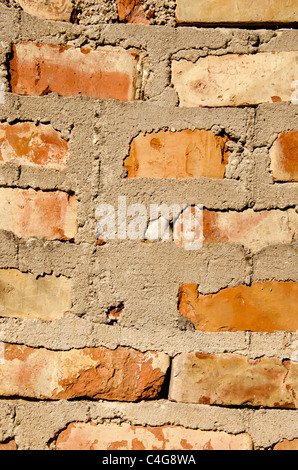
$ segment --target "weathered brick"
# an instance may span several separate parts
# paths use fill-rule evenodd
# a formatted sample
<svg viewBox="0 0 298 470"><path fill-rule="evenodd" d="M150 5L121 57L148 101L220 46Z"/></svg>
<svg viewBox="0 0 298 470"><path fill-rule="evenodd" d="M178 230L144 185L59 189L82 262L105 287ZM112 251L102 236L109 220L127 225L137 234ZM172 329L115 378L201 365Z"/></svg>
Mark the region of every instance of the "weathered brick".
<svg viewBox="0 0 298 470"><path fill-rule="evenodd" d="M132 101L135 96L137 68L139 56L118 48L104 47L94 50L86 48L80 48L57 46L28 42L24 42L13 46L13 57L10 63L11 85L12 92L24 95L40 96L55 92L62 96L82 95L100 99L114 99L124 101Z"/></svg>
<svg viewBox="0 0 298 470"><path fill-rule="evenodd" d="M132 141L129 155L124 162L128 178L146 177L151 178L186 178L203 176L207 177L220 179L224 178L225 172L225 167L228 162L229 152L225 144L229 139L225 137L216 136L212 131L198 130L193 131L187 130L177 132L165 131L160 131L147 134L140 134Z"/></svg>
<svg viewBox="0 0 298 470"><path fill-rule="evenodd" d="M18 450L15 440L11 440L9 441L4 443L0 443L0 451L3 450L10 451L14 450Z"/></svg>
<svg viewBox="0 0 298 470"><path fill-rule="evenodd" d="M173 401L189 403L197 403L215 405L224 405L247 406L277 408L297 408L298 404L297 398L298 386L298 364L290 361L283 361L278 358L270 357L263 357L253 360L241 355L233 354L215 354L183 353L174 358L171 378L169 398Z"/></svg>
<svg viewBox="0 0 298 470"><path fill-rule="evenodd" d="M46 321L52 321L63 317L71 309L71 280L63 276L57 277L53 275L49 275L37 278L30 273L23 273L15 269L0 269L0 316L5 317L32 318L40 319Z"/></svg>
<svg viewBox="0 0 298 470"><path fill-rule="evenodd" d="M191 321L198 330L214 332L219 331L257 331L270 333L277 331L297 332L298 328L298 321L296 308L298 293L298 284L293 282L264 281L266 282L253 282L250 286L242 285L232 288L228 287L215 294L202 295L198 293L198 284L183 284L179 290L179 312Z"/></svg>
<svg viewBox="0 0 298 470"><path fill-rule="evenodd" d="M203 209L203 223L201 223L201 215L195 210L195 206L189 206L176 221L174 225L174 240L179 246L184 247L189 243L190 235L187 231L188 225L193 231L193 241L200 240L203 230L203 244L222 243L234 243L241 244L253 252L257 252L266 246L278 244L290 244L298 240L298 215L294 208L286 211L278 210L265 210L257 212L252 209L248 209L241 212L233 211L215 211ZM199 216L200 219L196 221Z"/></svg>
<svg viewBox="0 0 298 470"><path fill-rule="evenodd" d="M176 16L178 23L201 23L205 24L212 23L220 23L224 24L239 23L247 24L254 23L293 23L297 21L297 5L296 0L290 0L286 2L280 2L280 0L265 0L261 2L257 0L227 0L224 2L220 0L177 0Z"/></svg>
<svg viewBox="0 0 298 470"><path fill-rule="evenodd" d="M68 427L58 435L56 446L56 450L252 450L252 441L250 436L245 433L234 435L225 432L205 431L189 429L179 426L161 426L157 427L145 426L137 426L126 423L119 424L109 423L96 424L92 422L85 423L75 422L68 425Z"/></svg>
<svg viewBox="0 0 298 470"><path fill-rule="evenodd" d="M283 439L283 440L274 446L273 450L285 450L287 451L292 450L298 450L298 439L289 440L285 439Z"/></svg>
<svg viewBox="0 0 298 470"><path fill-rule="evenodd" d="M21 238L40 237L48 239L68 240L75 237L77 230L77 202L75 196L70 196L66 193L59 191L52 191L46 192L30 189L26 190L14 188L0 188L0 229L13 232L17 236Z"/></svg>
<svg viewBox="0 0 298 470"><path fill-rule="evenodd" d="M290 131L292 132L284 133L280 134L278 138L274 143L270 150L271 166L271 170L273 177L274 181L298 181L298 131Z"/></svg>
<svg viewBox="0 0 298 470"><path fill-rule="evenodd" d="M70 22L73 9L73 4L72 0L16 0L20 5L26 13L30 14L37 17L49 20L56 20Z"/></svg>
<svg viewBox="0 0 298 470"><path fill-rule="evenodd" d="M143 9L142 2L139 0L117 0L118 15L121 22L141 24L149 24L150 20L147 18Z"/></svg>
<svg viewBox="0 0 298 470"><path fill-rule="evenodd" d="M0 368L0 396L18 396L22 397L54 400L87 397L95 399L100 399L124 401L132 401L157 398L161 391L169 364L169 358L166 354L151 351L144 353L129 348L119 347L113 351L102 347L94 348L74 349L67 351L55 351L42 348L35 349L30 347L11 344L4 344L4 363Z"/></svg>
<svg viewBox="0 0 298 470"><path fill-rule="evenodd" d="M12 125L5 123L0 123L0 162L4 163L11 161L20 165L30 165L43 167L56 170L61 170L66 166L66 162L69 156L68 145L66 141L62 139L60 133L53 129L52 125L46 125L42 124L36 125L32 122L25 122Z"/></svg>
<svg viewBox="0 0 298 470"><path fill-rule="evenodd" d="M203 106L208 107L256 105L262 103L269 103L279 101L290 102L293 91L291 86L297 75L297 68L298 52L265 52L251 55L228 54L221 56L208 56L200 59L195 63L185 60L175 60L172 64L172 81L179 97L180 106L191 107Z"/></svg>

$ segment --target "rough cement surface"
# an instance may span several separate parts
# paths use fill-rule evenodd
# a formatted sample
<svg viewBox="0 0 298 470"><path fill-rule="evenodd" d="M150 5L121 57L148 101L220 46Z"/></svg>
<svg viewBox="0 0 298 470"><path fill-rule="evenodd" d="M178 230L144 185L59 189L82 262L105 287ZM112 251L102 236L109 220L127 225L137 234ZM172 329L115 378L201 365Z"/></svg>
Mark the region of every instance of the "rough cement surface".
<svg viewBox="0 0 298 470"><path fill-rule="evenodd" d="M97 246L95 232L96 225L95 210L99 203L117 204L118 195L127 196L127 203L143 202L148 208L152 200L156 203L203 204L207 209L241 211L249 207L256 210L297 208L298 192L296 183L274 183L269 170L269 150L279 133L297 129L298 107L288 102L244 108L207 109L203 108L178 108L178 98L171 82L170 63L172 59L186 59L194 61L209 54L248 53L297 50L298 38L294 30L259 30L183 27L173 28L174 23L172 6L155 14L155 26L125 25L115 23L117 15L113 2L87 2L77 2L82 12L77 24L39 20L21 11L13 1L2 1L0 7L0 76L6 88L5 104L0 107L0 121L13 123L27 121L50 123L69 142L70 156L67 168L60 172L23 166L18 168L9 162L1 167L0 187L15 187L47 190L58 189L77 196L78 202L78 233L73 243L53 242L34 239L20 240L8 232L0 232L0 268L14 268L40 276L46 274L64 275L73 279L72 308L69 316L49 324L38 320L0 319L0 340L19 344L56 350L100 346L115 348L119 345L132 347L142 351L153 350L164 351L172 357L179 353L195 351L209 353L233 352L256 358L263 355L288 359L295 351L298 335L281 333L204 333L197 331L178 312L178 290L181 283L198 283L201 294L214 293L227 286L233 287L259 280L297 280L297 244L271 246L253 254L240 245L220 244L188 252L169 242L150 244L125 240L110 241L103 246ZM246 431L252 436L256 448L270 448L282 438L292 439L298 436L297 411L238 409L171 403L166 400L149 403L127 404L82 401L76 402L34 403L15 399L0 401L1 440L14 438L20 448L53 448L57 434L73 421L100 421L104 419L151 425L173 424L238 433ZM10 93L7 65L12 53L12 43L31 41L59 45L99 47L108 44L142 53L143 67L140 72L139 99L129 104L85 98L62 98L55 94L38 98L17 96ZM225 180L145 181L126 180L123 161L127 157L132 139L143 131L205 129L228 135L233 143ZM107 315L108 309L124 304L124 309L117 323L110 325ZM144 3L145 11L159 1ZM107 25L98 20L104 16Z"/></svg>

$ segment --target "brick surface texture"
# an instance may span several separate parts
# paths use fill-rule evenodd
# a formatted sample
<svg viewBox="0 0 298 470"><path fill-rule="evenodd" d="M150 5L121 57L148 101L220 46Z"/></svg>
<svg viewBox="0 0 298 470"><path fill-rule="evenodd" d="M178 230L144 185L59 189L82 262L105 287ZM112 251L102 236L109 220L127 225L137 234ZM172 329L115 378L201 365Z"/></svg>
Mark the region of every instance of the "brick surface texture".
<svg viewBox="0 0 298 470"><path fill-rule="evenodd" d="M190 450L194 449L199 450L251 450L252 446L251 437L247 434L240 434L236 436L223 432L201 431L172 426L154 427L133 426L126 423L119 425L112 423L108 423L97 425L92 422L87 423L72 423L58 436L56 450L127 450Z"/></svg>
<svg viewBox="0 0 298 470"><path fill-rule="evenodd" d="M282 3L277 0L265 0L262 2L255 0L249 2L246 0L229 0L225 2L218 0L177 0L177 18L179 23L208 23L212 24L216 23L239 24L243 23L253 25L257 23L294 23L297 19L296 2L292 0Z"/></svg>
<svg viewBox="0 0 298 470"><path fill-rule="evenodd" d="M21 165L33 165L56 170L60 170L66 167L66 163L69 156L68 145L58 132L53 129L51 125L40 124L37 126L30 122L11 125L7 123L0 124L0 162L12 162Z"/></svg>
<svg viewBox="0 0 298 470"><path fill-rule="evenodd" d="M298 450L298 79L297 0L1 0L0 5L0 450L104 450L117 459L120 451L178 452L182 457L195 456L198 450Z"/></svg>
<svg viewBox="0 0 298 470"><path fill-rule="evenodd" d="M131 101L134 97L137 56L124 51L109 48L100 50L82 49L34 43L23 43L14 46L14 56L10 63L10 67L12 91L17 94L38 96L42 96L52 92L55 92L62 96L82 95L102 99L117 99L123 101Z"/></svg>

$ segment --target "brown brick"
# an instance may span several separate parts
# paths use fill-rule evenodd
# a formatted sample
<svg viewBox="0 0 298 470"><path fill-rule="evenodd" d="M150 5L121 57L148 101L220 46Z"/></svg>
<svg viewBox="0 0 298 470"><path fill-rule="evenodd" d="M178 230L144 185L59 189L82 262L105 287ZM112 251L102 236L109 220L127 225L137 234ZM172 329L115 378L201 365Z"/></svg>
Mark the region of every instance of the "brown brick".
<svg viewBox="0 0 298 470"><path fill-rule="evenodd" d="M31 398L56 400L86 397L97 399L129 401L158 398L161 391L169 364L169 357L165 354L151 351L144 353L129 348L119 347L113 351L102 347L95 348L73 349L66 351L56 351L39 348L35 349L30 347L11 344L4 344L4 363L0 368L0 396L15 396Z"/></svg>
<svg viewBox="0 0 298 470"><path fill-rule="evenodd" d="M135 82L137 73L138 55L117 48L103 47L96 50L85 48L79 48L58 46L28 42L24 42L13 46L13 57L10 63L11 84L12 92L24 95L40 96L55 92L62 96L82 95L100 99L114 99L124 101L132 101L135 96Z"/></svg>
<svg viewBox="0 0 298 470"><path fill-rule="evenodd" d="M297 21L297 5L296 0L290 0L286 2L280 2L280 0L266 0L261 2L257 0L253 0L249 1L245 0L212 0L177 0L177 6L176 15L178 23L201 23L205 24L214 23L230 24L235 23L249 24L262 23L293 23Z"/></svg>
<svg viewBox="0 0 298 470"><path fill-rule="evenodd" d="M15 0L18 2L25 12L32 15L43 19L52 20L56 20L70 22L73 9L73 4L72 0Z"/></svg>
<svg viewBox="0 0 298 470"><path fill-rule="evenodd" d="M66 429L59 434L56 445L56 450L168 450L252 450L252 441L249 435L245 433L236 435L229 434L225 432L203 431L196 429L189 429L179 426L162 426L158 427L144 426L137 426L126 423L119 424L109 423L96 424L92 422L87 423L75 422L68 425Z"/></svg>
<svg viewBox="0 0 298 470"><path fill-rule="evenodd" d="M57 277L53 275L49 275L37 278L30 273L23 273L15 269L0 269L0 316L4 317L27 318L34 318L46 321L52 321L63 317L71 309L71 280L63 276Z"/></svg>
<svg viewBox="0 0 298 470"><path fill-rule="evenodd" d="M270 150L271 164L271 170L273 177L274 181L298 181L298 131L293 131L286 133L282 133L274 143Z"/></svg>
<svg viewBox="0 0 298 470"><path fill-rule="evenodd" d="M11 161L19 165L32 165L57 170L63 169L66 165L67 160L69 156L68 146L67 142L63 140L59 132L55 131L51 125L40 124L36 126L33 122L25 122L12 125L5 123L0 123L0 162L4 163Z"/></svg>
<svg viewBox="0 0 298 470"><path fill-rule="evenodd" d="M297 332L298 328L297 308L298 284L291 281L285 282L268 281L264 282L253 282L250 286L242 285L233 288L229 287L221 290L215 294L202 295L198 293L198 284L183 284L179 290L179 312L191 321L198 330L213 332L220 331L255 331L271 333L277 331Z"/></svg>
<svg viewBox="0 0 298 470"><path fill-rule="evenodd" d="M225 170L229 154L225 143L230 139L217 136L212 131L198 130L193 131L187 130L177 132L163 131L154 132L149 134L139 134L132 142L129 155L125 160L124 165L128 173L127 178L138 178L142 177L153 178L187 178L203 176L213 178L220 179L224 178Z"/></svg>
<svg viewBox="0 0 298 470"><path fill-rule="evenodd" d="M21 238L39 237L48 239L69 240L75 237L77 230L77 202L74 196L70 196L66 193L59 191L42 192L31 189L26 190L14 188L0 188L0 229L13 232L17 236Z"/></svg>
<svg viewBox="0 0 298 470"><path fill-rule="evenodd" d="M229 54L221 56L210 55L200 59L195 63L186 60L172 61L172 81L179 97L180 106L191 107L203 106L209 107L256 105L262 103L271 103L277 101L290 102L293 92L291 86L297 75L298 52L265 52L251 55Z"/></svg>
<svg viewBox="0 0 298 470"><path fill-rule="evenodd" d="M244 356L235 354L215 354L183 353L174 358L171 378L169 398L173 401L189 403L196 403L213 405L266 407L273 408L297 408L298 404L297 398L298 386L298 364L272 357L262 357L256 360L252 360Z"/></svg>

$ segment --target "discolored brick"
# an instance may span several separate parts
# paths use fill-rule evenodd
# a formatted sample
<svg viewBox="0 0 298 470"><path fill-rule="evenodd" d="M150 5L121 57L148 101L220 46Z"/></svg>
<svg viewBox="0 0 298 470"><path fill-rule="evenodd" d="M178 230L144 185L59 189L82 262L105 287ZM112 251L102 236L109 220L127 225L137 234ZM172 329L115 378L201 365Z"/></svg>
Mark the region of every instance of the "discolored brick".
<svg viewBox="0 0 298 470"><path fill-rule="evenodd" d="M189 429L179 426L161 426L157 427L145 426L137 426L126 423L119 424L111 423L96 424L92 422L86 423L75 422L68 425L66 429L59 434L56 444L56 450L168 450L252 450L252 441L249 435L245 433L235 435L224 432L204 431L197 429Z"/></svg>

